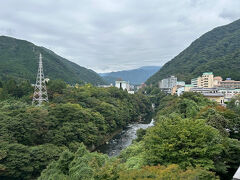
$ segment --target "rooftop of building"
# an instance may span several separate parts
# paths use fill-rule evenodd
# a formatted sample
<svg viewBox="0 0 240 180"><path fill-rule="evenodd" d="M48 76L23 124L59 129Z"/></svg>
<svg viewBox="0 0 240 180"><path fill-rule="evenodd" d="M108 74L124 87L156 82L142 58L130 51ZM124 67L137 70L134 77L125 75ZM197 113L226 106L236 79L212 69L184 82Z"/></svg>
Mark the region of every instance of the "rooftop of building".
<svg viewBox="0 0 240 180"><path fill-rule="evenodd" d="M240 91L240 89L236 88L238 89L232 88L227 88L221 87L217 87L218 90L225 90L236 91Z"/></svg>
<svg viewBox="0 0 240 180"><path fill-rule="evenodd" d="M194 90L208 90L209 91L214 90L218 90L218 88L205 88L199 87L195 87L191 89Z"/></svg>
<svg viewBox="0 0 240 180"><path fill-rule="evenodd" d="M214 79L222 80L222 77L220 76L215 76Z"/></svg>
<svg viewBox="0 0 240 180"><path fill-rule="evenodd" d="M210 97L224 97L224 94L220 93L203 93L202 92L203 96Z"/></svg>
<svg viewBox="0 0 240 180"><path fill-rule="evenodd" d="M193 85L191 84L185 84L185 87L193 87Z"/></svg>
<svg viewBox="0 0 240 180"><path fill-rule="evenodd" d="M120 83L118 82L123 83L129 83L126 81L122 80L118 80L114 82L117 83L117 82Z"/></svg>
<svg viewBox="0 0 240 180"><path fill-rule="evenodd" d="M226 81L221 81L221 83L228 82L240 82L240 81L230 80L224 80Z"/></svg>
<svg viewBox="0 0 240 180"><path fill-rule="evenodd" d="M204 72L203 75L213 75L213 72Z"/></svg>
<svg viewBox="0 0 240 180"><path fill-rule="evenodd" d="M221 92L231 92L240 93L240 89L217 89Z"/></svg>

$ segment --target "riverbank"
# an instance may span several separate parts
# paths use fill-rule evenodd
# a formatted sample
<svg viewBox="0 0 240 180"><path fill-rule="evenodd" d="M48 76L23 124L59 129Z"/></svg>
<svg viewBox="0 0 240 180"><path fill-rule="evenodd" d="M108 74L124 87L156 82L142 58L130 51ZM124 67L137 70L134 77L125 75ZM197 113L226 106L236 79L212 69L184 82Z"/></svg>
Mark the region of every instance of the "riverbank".
<svg viewBox="0 0 240 180"><path fill-rule="evenodd" d="M98 150L96 151L109 155L110 157L119 155L121 151L130 145L131 145L133 140L137 138L137 137L136 133L138 129L145 129L149 127L153 126L154 122L153 118L152 121L150 123L146 124L137 123L129 124L127 128L122 130L122 131L117 134L110 139L108 144L104 144L96 149Z"/></svg>
<svg viewBox="0 0 240 180"><path fill-rule="evenodd" d="M108 135L104 137L104 141L98 146L97 147L93 144L90 148L88 146L88 150L92 152L95 151L97 151L97 149L108 142L115 136L123 131L123 128L120 128L118 129L109 135Z"/></svg>
<svg viewBox="0 0 240 180"><path fill-rule="evenodd" d="M103 141L100 145L96 146L93 143L92 146L88 147L88 150L92 152L97 151L99 150L97 149L101 149L101 147L109 143L109 141L110 141L123 132L129 128L129 126L132 126L133 124L138 125L138 124L141 125L147 125L152 123L153 119L151 119L152 115L149 115L149 118L145 118L144 120L141 116L138 118L138 121L136 121L133 123L128 124L126 127L119 128L110 134L105 136Z"/></svg>

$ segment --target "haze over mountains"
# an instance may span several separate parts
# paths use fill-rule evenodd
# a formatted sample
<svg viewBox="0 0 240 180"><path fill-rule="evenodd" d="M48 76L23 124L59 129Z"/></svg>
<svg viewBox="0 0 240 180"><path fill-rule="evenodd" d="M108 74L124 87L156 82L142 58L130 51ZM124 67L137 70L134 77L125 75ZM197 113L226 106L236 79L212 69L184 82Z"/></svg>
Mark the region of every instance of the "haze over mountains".
<svg viewBox="0 0 240 180"><path fill-rule="evenodd" d="M43 64L44 68L45 76L51 79L61 79L71 84L80 83L91 83L95 85L101 84L105 83L101 77L95 72L89 69L80 66L66 59L61 57L50 50L43 47L37 46L30 42L9 37L5 36L0 36L0 78L12 77L19 79L27 79L34 83L37 73L38 67L39 53L42 53L43 57Z"/></svg>
<svg viewBox="0 0 240 180"><path fill-rule="evenodd" d="M158 81L171 75L177 76L179 80L183 80L189 82L191 78L197 77L202 74L202 72L210 71L214 72L214 75L218 75L224 78L230 77L235 80L240 80L240 19L234 22L224 26L218 27L209 32L206 33L196 40L187 48L174 58L163 66L158 72L148 79L147 84L157 84Z"/></svg>
<svg viewBox="0 0 240 180"><path fill-rule="evenodd" d="M120 79L131 82L130 83L130 84L137 85L143 83L151 76L158 71L161 67L159 66L144 66L136 69L120 71L107 73L99 73L104 79L104 80L110 84L111 83L115 84L113 83L118 79Z"/></svg>

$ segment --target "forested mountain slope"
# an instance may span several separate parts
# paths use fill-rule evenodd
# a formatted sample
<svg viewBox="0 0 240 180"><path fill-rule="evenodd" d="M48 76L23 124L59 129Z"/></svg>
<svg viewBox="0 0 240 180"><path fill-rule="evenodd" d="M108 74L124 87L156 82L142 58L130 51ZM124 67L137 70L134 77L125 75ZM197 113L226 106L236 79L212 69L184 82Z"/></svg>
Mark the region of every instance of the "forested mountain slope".
<svg viewBox="0 0 240 180"><path fill-rule="evenodd" d="M76 83L81 83L85 82L95 84L103 84L104 82L98 74L91 70L80 66L59 56L53 52L46 48L37 46L30 42L9 37L4 36L0 36L0 77L4 78L8 76L23 79L27 79L34 83L37 72L39 53L41 52L43 56L43 61L45 76L51 79L61 79L71 84Z"/></svg>
<svg viewBox="0 0 240 180"><path fill-rule="evenodd" d="M202 72L210 71L214 72L214 75L219 75L224 78L229 77L236 80L240 80L240 23L240 19L230 24L216 28L211 31L206 33L196 40L187 48L174 58L163 66L159 71L147 80L147 84L156 84L160 80L170 75L174 75L178 77L178 79L190 82L190 79L198 76L202 74Z"/></svg>

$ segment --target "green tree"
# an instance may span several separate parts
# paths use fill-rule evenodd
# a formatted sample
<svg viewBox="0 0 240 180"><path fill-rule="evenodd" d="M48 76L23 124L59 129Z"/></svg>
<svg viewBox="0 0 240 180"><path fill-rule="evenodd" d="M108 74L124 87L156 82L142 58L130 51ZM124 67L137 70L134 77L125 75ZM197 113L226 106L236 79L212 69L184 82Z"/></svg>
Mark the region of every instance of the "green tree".
<svg viewBox="0 0 240 180"><path fill-rule="evenodd" d="M240 154L240 141L235 139L227 138L224 139L224 144L225 150L224 148L224 153L223 157L221 161L224 162L222 161L226 162L227 168L224 173L224 171L222 171L218 172L221 178L224 179L232 179L233 175L234 175L238 168L240 163L240 158L239 160ZM220 166L219 168L221 168Z"/></svg>
<svg viewBox="0 0 240 180"><path fill-rule="evenodd" d="M65 156L57 161L60 153L65 150L70 154L75 157L74 153L83 141L89 150L94 150L113 134L117 130L126 127L128 123L146 119L149 112L151 112L151 104L148 98L142 95L130 95L126 92L115 88L98 88L88 84L84 86L73 87L69 86L62 86L60 82L53 83L57 88L52 88L56 91L49 103L39 107L32 106L28 104L31 97L32 89L27 82L8 81L6 84L4 81L4 87L0 93L6 100L0 102L0 141L1 145L0 162L0 171L5 174L0 174L0 179L22 179L23 176L26 179L35 179L48 164L51 168L47 175L51 174L51 179L62 179L83 178L87 179L95 177L96 172L103 167L102 161L106 158L97 153L87 153L82 157L80 162L77 158L64 160ZM16 87L21 89L23 93L20 98L16 96L11 92L15 92L12 87ZM134 162L134 158L129 161L129 167ZM16 151L22 151L19 153L23 158L19 157ZM27 169L21 170L23 165ZM80 178L79 171L83 175ZM18 148L15 151L13 147ZM15 165L15 161L19 163Z"/></svg>
<svg viewBox="0 0 240 180"><path fill-rule="evenodd" d="M198 167L196 168L188 168L187 170L183 170L177 165L173 164L171 165L166 166L168 167L157 165L159 166L147 166L140 169L135 169L126 171L122 171L120 174L119 180L134 180L138 179L139 180L143 179L154 180L178 179L181 180L191 180L195 179L204 180L211 180L220 179L214 175L214 173L208 171Z"/></svg>
<svg viewBox="0 0 240 180"><path fill-rule="evenodd" d="M67 179L76 180L80 179L85 180L94 180L94 175L97 173L98 169L104 165L107 159L107 156L94 152L95 153L90 153L83 144L80 144L79 148L76 153L72 153L68 151L63 152L60 157L57 161L51 163L42 173L39 179L40 180L45 180L58 178L61 179Z"/></svg>
<svg viewBox="0 0 240 180"><path fill-rule="evenodd" d="M224 147L222 144L223 139L222 138L217 130L210 126L205 124L205 121L201 120L195 120L183 119L179 120L169 119L164 120L160 121L154 127L149 130L145 136L144 141L146 163L150 165L155 165L159 164L163 165L174 164L179 164L183 168L190 166L194 167L199 166L203 167L207 169L216 169L214 162L220 157Z"/></svg>
<svg viewBox="0 0 240 180"><path fill-rule="evenodd" d="M50 80L48 84L47 83L47 87L49 98L49 99L53 99L53 97L59 95L57 94L62 94L64 89L66 89L67 85L65 82L59 79L55 80Z"/></svg>
<svg viewBox="0 0 240 180"><path fill-rule="evenodd" d="M221 134L221 135L226 136L230 135L229 134L226 129L229 129L229 123L230 123L228 119L227 119L216 110L213 108L208 108L205 112L201 114L201 118L205 119L207 120L207 124L210 125L215 128L218 129Z"/></svg>
<svg viewBox="0 0 240 180"><path fill-rule="evenodd" d="M17 179L29 179L31 176L32 171L33 173L33 168L31 165L31 154L29 150L26 146L19 144L15 143L13 144L9 144L6 142L1 142L0 151L1 156L0 161L0 165L1 169L0 173L0 177L4 179L12 178Z"/></svg>
<svg viewBox="0 0 240 180"><path fill-rule="evenodd" d="M6 81L3 88L4 88L5 91L9 94L14 97L18 97L18 98L22 97L24 93L22 89L18 87L20 86L17 85L17 82L13 79L9 79L11 80Z"/></svg>

